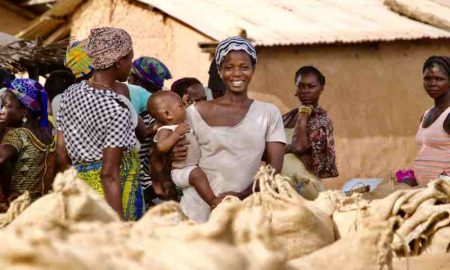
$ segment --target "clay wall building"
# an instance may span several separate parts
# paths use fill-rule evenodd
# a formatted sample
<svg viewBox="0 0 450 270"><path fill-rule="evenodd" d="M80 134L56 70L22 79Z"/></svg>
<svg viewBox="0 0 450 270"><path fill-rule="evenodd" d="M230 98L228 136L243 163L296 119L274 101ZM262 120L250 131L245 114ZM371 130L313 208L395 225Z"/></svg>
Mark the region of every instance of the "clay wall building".
<svg viewBox="0 0 450 270"><path fill-rule="evenodd" d="M315 65L326 75L327 84L320 103L329 113L334 122L338 168L341 175L337 180L327 181L328 186L337 187L350 178L390 177L397 169L411 168L417 151L414 137L422 114L431 104L422 87L421 67L424 61L429 55L450 55L450 32L399 15L383 5L383 0L315 1L252 0L244 1L199 0L183 1L170 0L110 1L103 0L75 1L63 0L60 2L78 2L64 15L68 18L57 27L49 28L50 22L38 21L21 34L25 36L49 36L62 27L69 28L71 38L82 39L87 37L91 28L102 26L113 26L126 29L131 35L134 43L135 57L144 55L157 57L167 64L174 78L189 76L197 77L206 84L214 44L230 35L236 29L243 29L256 46L259 58L250 93L251 97L275 103L283 113L299 105L294 95L293 75L301 65ZM63 12L58 2L50 12Z"/></svg>

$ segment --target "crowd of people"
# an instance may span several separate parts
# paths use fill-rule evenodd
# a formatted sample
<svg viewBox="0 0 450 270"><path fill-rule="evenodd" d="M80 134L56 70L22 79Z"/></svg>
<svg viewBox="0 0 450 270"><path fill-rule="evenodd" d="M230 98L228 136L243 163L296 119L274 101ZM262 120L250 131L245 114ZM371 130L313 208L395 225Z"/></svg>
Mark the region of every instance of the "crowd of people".
<svg viewBox="0 0 450 270"><path fill-rule="evenodd" d="M102 27L93 29L87 39L69 44L65 60L66 69L52 72L47 78L44 86L32 79L4 76L0 117L0 198L3 211L12 200L27 191L33 201L49 191L56 173L73 166L82 180L103 196L123 220L137 220L153 205L163 200L179 200L184 213L195 222L207 221L210 213L228 194L243 199L252 193L253 177L262 163L271 165L277 173L282 172L284 155L293 154L302 162L307 171L321 179L338 177L332 122L325 109L318 104L326 82L324 74L313 66L301 66L294 76L293 92L300 102L299 106L283 116L273 104L252 99L247 94L258 61L256 50L249 41L241 37L231 37L219 43L209 71L210 79L206 88L197 78L188 77L175 80L170 89L165 89L165 81L173 78L169 68L156 58L144 56L134 60L133 43L129 34L121 28ZM450 57L429 57L423 66L424 88L435 103L423 116L417 135L420 151L415 163L415 172L419 184L423 185L450 170Z"/></svg>

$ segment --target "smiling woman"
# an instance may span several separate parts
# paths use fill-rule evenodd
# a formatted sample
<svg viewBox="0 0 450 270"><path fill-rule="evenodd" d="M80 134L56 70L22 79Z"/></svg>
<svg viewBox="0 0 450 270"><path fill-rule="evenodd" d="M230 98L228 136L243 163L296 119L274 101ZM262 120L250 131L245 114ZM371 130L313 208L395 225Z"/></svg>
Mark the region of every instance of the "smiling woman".
<svg viewBox="0 0 450 270"><path fill-rule="evenodd" d="M428 95L434 99L434 106L427 110L424 114L416 136L416 138L419 148L419 152L414 164L416 177L419 185L425 185L430 181L442 174L450 174L450 58L442 56L432 56L425 61L423 68L423 85Z"/></svg>
<svg viewBox="0 0 450 270"><path fill-rule="evenodd" d="M224 96L211 101L200 101L187 108L187 118L199 144L201 155L198 166L203 170L213 191L216 196L226 195L233 195L242 199L250 195L253 178L263 160L280 172L282 167L285 139L281 115L278 109L272 104L250 99L247 94L249 84L254 73L257 60L255 48L246 40L240 37L233 37L223 41L218 45L215 58L219 73L226 87L226 92ZM203 222L207 220L211 209L201 198L193 187L188 187L183 190L181 201L182 210L193 220ZM180 146L174 148L174 157L183 156L183 151Z"/></svg>

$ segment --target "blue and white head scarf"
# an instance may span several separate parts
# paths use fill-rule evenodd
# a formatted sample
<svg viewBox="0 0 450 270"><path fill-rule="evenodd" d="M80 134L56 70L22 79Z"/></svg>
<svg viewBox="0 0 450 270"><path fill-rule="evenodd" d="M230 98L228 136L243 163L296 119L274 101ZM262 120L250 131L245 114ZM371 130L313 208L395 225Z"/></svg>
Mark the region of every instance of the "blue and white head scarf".
<svg viewBox="0 0 450 270"><path fill-rule="evenodd" d="M231 37L224 40L219 43L216 49L215 58L216 65L219 66L223 61L226 56L227 55L232 51L237 51L241 50L247 53L252 59L255 64L257 62L257 58L256 51L254 47L247 39L237 36L235 37Z"/></svg>
<svg viewBox="0 0 450 270"><path fill-rule="evenodd" d="M38 82L34 80L26 78L22 79L18 78L6 83L7 91L11 92L19 101L22 105L29 109L35 116L39 117L39 123L40 127L47 127L48 123L47 102L48 102L47 95L44 87Z"/></svg>

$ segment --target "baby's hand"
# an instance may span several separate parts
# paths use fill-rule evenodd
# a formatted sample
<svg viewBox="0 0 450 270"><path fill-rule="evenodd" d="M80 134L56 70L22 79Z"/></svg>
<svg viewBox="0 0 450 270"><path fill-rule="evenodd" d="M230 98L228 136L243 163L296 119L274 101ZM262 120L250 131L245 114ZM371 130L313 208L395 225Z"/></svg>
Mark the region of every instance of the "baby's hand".
<svg viewBox="0 0 450 270"><path fill-rule="evenodd" d="M180 124L175 128L174 133L178 135L180 138L182 137L190 131L190 128L188 124L186 123L182 123Z"/></svg>

